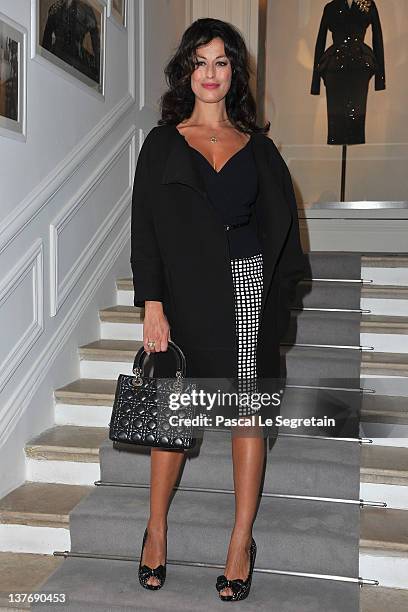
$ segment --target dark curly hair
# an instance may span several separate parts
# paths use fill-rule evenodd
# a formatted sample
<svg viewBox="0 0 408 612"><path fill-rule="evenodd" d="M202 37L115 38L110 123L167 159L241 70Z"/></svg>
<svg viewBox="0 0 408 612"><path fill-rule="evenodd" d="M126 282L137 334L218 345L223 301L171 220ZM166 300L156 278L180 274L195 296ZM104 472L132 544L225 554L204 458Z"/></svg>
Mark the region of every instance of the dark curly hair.
<svg viewBox="0 0 408 612"><path fill-rule="evenodd" d="M197 47L207 44L214 38L219 37L224 41L225 52L233 68L230 88L226 96L226 111L229 119L236 129L245 132L268 132L270 128L270 121L263 127L256 125L256 104L249 87L250 70L248 60L248 52L243 37L237 28L231 24L224 21L212 18L202 18L193 22L185 31L175 53L166 66L164 72L169 89L160 97L161 120L157 121L159 125L168 124L177 124L191 116L195 101L195 95L191 88L191 75L195 68Z"/></svg>

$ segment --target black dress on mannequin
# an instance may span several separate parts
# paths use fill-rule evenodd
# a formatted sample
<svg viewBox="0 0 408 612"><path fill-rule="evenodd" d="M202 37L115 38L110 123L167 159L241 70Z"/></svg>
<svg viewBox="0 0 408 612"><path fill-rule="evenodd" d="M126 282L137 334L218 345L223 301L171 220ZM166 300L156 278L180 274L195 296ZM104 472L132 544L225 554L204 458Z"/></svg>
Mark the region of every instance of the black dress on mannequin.
<svg viewBox="0 0 408 612"><path fill-rule="evenodd" d="M316 95L320 94L320 77L324 81L326 89L328 121L328 133L327 144L365 144L365 128L366 106L369 81L375 74L375 90L385 90L384 52L381 26L377 8L374 0L353 0L350 7L347 0L333 0L325 5L316 42L311 94ZM363 41L369 24L372 28L372 49ZM328 29L332 32L333 44L325 50L327 33Z"/></svg>

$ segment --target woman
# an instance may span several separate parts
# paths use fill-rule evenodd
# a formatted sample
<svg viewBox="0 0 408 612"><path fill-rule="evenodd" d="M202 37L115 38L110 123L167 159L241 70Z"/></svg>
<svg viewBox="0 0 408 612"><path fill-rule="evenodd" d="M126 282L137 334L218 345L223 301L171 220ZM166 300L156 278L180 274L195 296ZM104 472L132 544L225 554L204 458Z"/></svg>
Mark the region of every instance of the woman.
<svg viewBox="0 0 408 612"><path fill-rule="evenodd" d="M135 297L134 306L145 306L143 341L146 352L154 354L156 376L174 376L174 357L167 349L168 338L179 344L186 356L188 377L235 377L250 385L258 377L280 377L279 342L289 321L289 304L297 281L304 274L304 261L300 242L295 198L288 168L271 139L265 136L270 127L257 127L255 103L249 88L248 53L240 33L228 23L208 18L196 20L184 33L178 49L165 70L170 87L161 99L162 118L146 137L139 155L133 191L131 259ZM223 575L218 577L216 587L223 600L238 600L248 596L256 550L252 533L265 459L265 436L233 436L232 448L236 513ZM150 514L143 542L139 572L140 583L146 588L157 589L164 585L169 500L184 459L183 451L151 450Z"/></svg>

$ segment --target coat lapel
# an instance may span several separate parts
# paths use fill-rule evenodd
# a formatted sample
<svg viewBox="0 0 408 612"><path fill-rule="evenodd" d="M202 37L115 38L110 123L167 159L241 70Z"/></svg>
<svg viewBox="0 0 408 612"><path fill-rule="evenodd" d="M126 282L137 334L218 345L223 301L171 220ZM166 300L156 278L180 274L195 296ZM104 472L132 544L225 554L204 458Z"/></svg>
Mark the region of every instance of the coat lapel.
<svg viewBox="0 0 408 612"><path fill-rule="evenodd" d="M181 183L189 186L199 192L202 196L206 196L205 184L198 167L193 161L189 146L182 135L177 130L176 126L171 126L174 131L174 136L164 168L161 183L165 184L170 183Z"/></svg>
<svg viewBox="0 0 408 612"><path fill-rule="evenodd" d="M264 283L261 307L261 316L263 311L269 287L278 258L291 224L291 215L289 205L286 199L280 174L280 168L272 161L268 148L268 144L263 134L253 134L251 143L258 172L259 189L255 205L259 239L263 249L264 269L263 267ZM189 186L201 195L204 199L211 212L219 218L218 214L207 195L205 185L198 166L194 161L188 144L173 125L174 135L166 162L164 166L161 182L162 184L179 183Z"/></svg>
<svg viewBox="0 0 408 612"><path fill-rule="evenodd" d="M207 195L205 183L200 171L199 165L195 162L188 144L175 126L170 126L174 133L174 139L171 145L168 157L164 167L161 184L176 183L180 183L188 186L195 190L203 199L208 209L217 219L217 223L222 224L222 220L218 212Z"/></svg>

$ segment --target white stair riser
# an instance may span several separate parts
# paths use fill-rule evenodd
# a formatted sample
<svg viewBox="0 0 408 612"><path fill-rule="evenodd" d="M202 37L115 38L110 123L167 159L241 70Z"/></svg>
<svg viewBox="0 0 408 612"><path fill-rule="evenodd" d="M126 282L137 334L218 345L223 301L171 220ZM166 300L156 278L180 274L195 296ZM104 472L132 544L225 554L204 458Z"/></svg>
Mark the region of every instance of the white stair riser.
<svg viewBox="0 0 408 612"><path fill-rule="evenodd" d="M99 361L95 361L82 359L80 362L80 376L83 378L116 380L120 374L132 375L133 362L121 362Z"/></svg>
<svg viewBox="0 0 408 612"><path fill-rule="evenodd" d="M408 554L400 553L392 555L381 552L368 551L360 552L359 559L359 575L364 578L375 579L379 581L381 587L402 588L407 588L407 582L406 577L408 574Z"/></svg>
<svg viewBox="0 0 408 612"><path fill-rule="evenodd" d="M365 297L361 298L360 308L364 310L369 310L371 314L392 316L408 316L408 299L393 299L391 295L390 298L375 298ZM117 291L117 305L124 306L133 306L133 292L124 290Z"/></svg>
<svg viewBox="0 0 408 612"><path fill-rule="evenodd" d="M67 461L51 461L44 459L40 460L27 456L27 479L32 481L82 485L93 485L95 481L100 479L100 469L99 462L91 463L82 463ZM360 488L360 498L371 501L385 501L390 508L408 509L408 486L366 483L362 482ZM403 446L400 441L407 443L407 438L402 439L384 440L378 437L375 442L381 446L381 442L395 442L394 446ZM103 409L107 420L101 426L107 428L112 409L106 406L99 406L98 409ZM65 413L69 415L69 408L78 408L76 406L63 405ZM77 424L71 417L68 423L61 423L73 425ZM89 414L88 408L84 406L84 414ZM98 426L93 423L84 423L93 427Z"/></svg>
<svg viewBox="0 0 408 612"><path fill-rule="evenodd" d="M133 301L134 295L133 291L129 290L117 290L117 305L124 306L134 306Z"/></svg>
<svg viewBox="0 0 408 612"><path fill-rule="evenodd" d="M132 362L113 362L101 361L81 360L80 365L81 378L117 380L119 374L132 374ZM402 388L406 389L406 393L408 396L408 378L385 377L365 376L361 383L363 388L373 388L378 393L386 395L403 395ZM383 438L395 437L399 438L406 437L408 442L408 426L382 423L375 424L375 429L370 423L362 422L361 427L364 432L366 437L371 437L370 433ZM96 426L106 426L107 420L102 423Z"/></svg>
<svg viewBox="0 0 408 612"><path fill-rule="evenodd" d="M71 425L89 427L108 427L112 411L112 406L94 406L62 404L57 403L55 407L56 420L56 424L61 425ZM361 432L363 436L373 439L373 430L376 434L375 439L375 444L387 446L408 447L408 436L404 437L395 437L407 433L408 426L400 426L380 423L376 424L374 428L369 428L369 423L361 423Z"/></svg>
<svg viewBox="0 0 408 612"><path fill-rule="evenodd" d="M407 353L408 353L408 334L377 333L363 332L360 333L360 345L366 347L373 347L375 352Z"/></svg>
<svg viewBox="0 0 408 612"><path fill-rule="evenodd" d="M86 464L86 469L84 469L85 464L77 464L73 462L61 461L36 460L31 458L27 458L27 470L30 475L30 480L40 482L55 483L75 485L94 485L95 481L100 479L100 474L99 463L90 464ZM408 487L396 485L377 484L361 482L360 487L359 498L369 501L377 501L386 502L389 508L404 509L408 510Z"/></svg>
<svg viewBox="0 0 408 612"><path fill-rule="evenodd" d="M112 411L113 401L111 406L74 405L76 404L55 403L55 421L56 425L71 425L89 427L107 427L109 422Z"/></svg>
<svg viewBox="0 0 408 612"><path fill-rule="evenodd" d="M375 501L386 502L388 508L408 510L408 487L403 485L390 485L382 483L372 483L360 482L360 498L366 501Z"/></svg>
<svg viewBox="0 0 408 612"><path fill-rule="evenodd" d="M0 525L0 533L1 551L20 552L43 554L51 554L56 550L70 550L71 546L69 530L64 528L34 527L22 525ZM406 587L406 577L408 573L408 556L402 553L393 555L368 551L360 552L359 575L365 578L375 579L379 580L381 586L400 588Z"/></svg>
<svg viewBox="0 0 408 612"><path fill-rule="evenodd" d="M360 308L364 310L369 310L370 314L392 316L408 316L408 300L402 299L382 298L371 298L367 297L360 300Z"/></svg>
<svg viewBox="0 0 408 612"><path fill-rule="evenodd" d="M408 448L408 440L405 438L386 438L370 436L371 441L372 439L372 444L379 446L385 446L389 447L389 446L401 448Z"/></svg>
<svg viewBox="0 0 408 612"><path fill-rule="evenodd" d="M408 267L398 268L388 268L361 267L361 278L365 280L373 280L372 285L389 285L408 286Z"/></svg>
<svg viewBox="0 0 408 612"><path fill-rule="evenodd" d="M143 323L116 323L101 321L100 326L100 333L101 339L135 340L143 340Z"/></svg>
<svg viewBox="0 0 408 612"><path fill-rule="evenodd" d="M70 533L68 527L66 528L31 526L16 524L0 524L0 550L3 552L7 551L11 552L45 554L51 554L56 550L71 550Z"/></svg>
<svg viewBox="0 0 408 612"><path fill-rule="evenodd" d="M80 369L81 377L86 378L106 378L111 380L116 379L120 373L127 374L132 374L132 370L133 362L109 361L95 361L88 359L80 359ZM379 393L379 389L384 387L388 390L380 393L386 395L408 395L408 377L400 376L381 376L368 374L364 374L361 378L362 382L367 379L363 386L375 390Z"/></svg>
<svg viewBox="0 0 408 612"><path fill-rule="evenodd" d="M63 461L43 459L42 460L26 457L26 478L31 481L53 483L81 485L94 485L95 481L100 479L100 470L99 457L95 457L95 463L87 463L71 461Z"/></svg>
<svg viewBox="0 0 408 612"><path fill-rule="evenodd" d="M366 333L362 332L360 335L360 345L368 347L373 347L375 351L384 352L408 353L408 334ZM101 321L100 327L102 339L135 340L143 340L143 323L114 323Z"/></svg>
<svg viewBox="0 0 408 612"><path fill-rule="evenodd" d="M360 333L360 345L368 347L374 347L375 351L385 352L408 353L408 334L364 333ZM143 323L114 323L102 321L100 326L101 332L101 339L136 340L143 340Z"/></svg>
<svg viewBox="0 0 408 612"><path fill-rule="evenodd" d="M88 427L106 427L108 426L112 410L113 400L111 404L105 406L79 405L75 404L59 403L57 402L55 406L55 411L56 417L54 422L58 425L70 425ZM407 400L407 412L408 410L408 398ZM395 444L396 446L401 445Z"/></svg>
<svg viewBox="0 0 408 612"><path fill-rule="evenodd" d="M372 439L373 438L386 441L388 439L395 439L406 440L402 447L406 448L408 445L408 425L398 424L370 423L368 422L362 422L360 425L360 435L363 437Z"/></svg>
<svg viewBox="0 0 408 612"><path fill-rule="evenodd" d="M408 397L408 377L402 376L379 376L375 374L363 373L360 379L362 388L367 389L373 389L378 395L387 395Z"/></svg>

